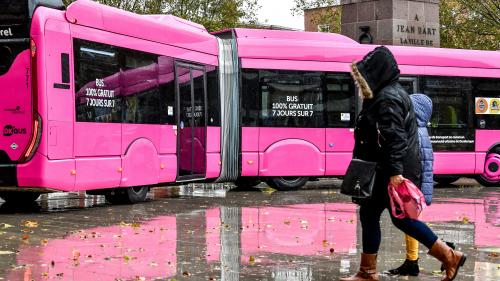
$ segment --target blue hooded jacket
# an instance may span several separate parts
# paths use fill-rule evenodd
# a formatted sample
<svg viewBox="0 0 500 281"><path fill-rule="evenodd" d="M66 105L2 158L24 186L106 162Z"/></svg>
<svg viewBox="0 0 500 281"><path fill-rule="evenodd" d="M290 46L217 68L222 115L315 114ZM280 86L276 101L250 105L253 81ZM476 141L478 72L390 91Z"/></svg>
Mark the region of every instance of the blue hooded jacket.
<svg viewBox="0 0 500 281"><path fill-rule="evenodd" d="M416 115L421 154L422 174L422 180L421 189L423 194L424 194L427 205L430 205L432 201L434 181L433 178L433 154L432 145L428 134L427 125L431 118L433 105L431 99L427 96L423 94L414 94L410 96Z"/></svg>

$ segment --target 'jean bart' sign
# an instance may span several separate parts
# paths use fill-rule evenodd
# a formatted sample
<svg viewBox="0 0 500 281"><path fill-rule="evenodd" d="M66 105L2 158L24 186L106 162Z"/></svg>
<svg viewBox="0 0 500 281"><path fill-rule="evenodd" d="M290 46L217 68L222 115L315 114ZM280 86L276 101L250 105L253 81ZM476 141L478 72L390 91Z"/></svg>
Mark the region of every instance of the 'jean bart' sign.
<svg viewBox="0 0 500 281"><path fill-rule="evenodd" d="M435 45L434 39L439 35L439 31L435 28L425 26L425 23L419 21L417 14L415 20L412 24L397 24L395 29L395 37L399 39L399 45L423 46L431 47Z"/></svg>

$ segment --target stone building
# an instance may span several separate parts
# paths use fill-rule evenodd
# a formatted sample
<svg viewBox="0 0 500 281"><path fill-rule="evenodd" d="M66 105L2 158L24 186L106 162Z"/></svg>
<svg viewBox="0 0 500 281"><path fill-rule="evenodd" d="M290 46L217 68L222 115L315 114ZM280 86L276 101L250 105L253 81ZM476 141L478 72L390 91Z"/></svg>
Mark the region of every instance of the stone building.
<svg viewBox="0 0 500 281"><path fill-rule="evenodd" d="M440 0L341 0L342 10L341 33L359 42L368 43L390 45L425 46L428 47L440 47L439 4ZM327 8L314 9L305 11L305 31L329 31L328 24L317 24L314 19L316 18L327 9L334 9L339 7L325 7Z"/></svg>

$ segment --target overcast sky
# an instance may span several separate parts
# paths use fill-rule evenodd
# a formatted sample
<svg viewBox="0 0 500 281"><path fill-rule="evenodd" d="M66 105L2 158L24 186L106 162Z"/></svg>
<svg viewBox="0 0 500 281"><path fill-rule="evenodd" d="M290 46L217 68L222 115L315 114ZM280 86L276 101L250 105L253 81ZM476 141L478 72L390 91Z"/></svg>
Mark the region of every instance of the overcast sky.
<svg viewBox="0 0 500 281"><path fill-rule="evenodd" d="M273 25L277 25L299 29L304 30L304 19L302 15L298 16L293 16L291 10L293 6L294 0L259 0L259 4L262 6L258 14L258 18L259 22Z"/></svg>

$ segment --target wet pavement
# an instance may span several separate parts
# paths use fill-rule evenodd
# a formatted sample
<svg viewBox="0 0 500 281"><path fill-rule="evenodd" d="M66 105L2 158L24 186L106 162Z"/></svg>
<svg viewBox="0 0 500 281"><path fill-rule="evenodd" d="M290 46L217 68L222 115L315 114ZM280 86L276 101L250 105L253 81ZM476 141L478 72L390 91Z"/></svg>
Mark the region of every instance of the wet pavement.
<svg viewBox="0 0 500 281"><path fill-rule="evenodd" d="M288 192L275 192L263 184L253 191L229 191L227 185L186 186L154 189L150 194L151 199L143 204L119 206L107 205L102 196L87 196L77 193L44 195L35 205L22 207L0 204L0 280L184 280L335 280L357 269L360 247L360 226L357 216L357 206L350 203L348 198L338 193L339 180L321 180L310 184L300 191ZM461 180L458 185L435 189L435 202L424 211L424 219L441 238L457 243L458 248L468 254L469 258L456 280L500 280L500 188L484 188L469 180ZM385 212L382 219L383 237L379 259L379 271L386 270L400 265L404 258L403 234L393 227L388 216ZM421 275L417 278L399 278L399 280L440 280L439 264L425 253L425 247L420 246ZM398 278L382 275L380 280L398 280Z"/></svg>

